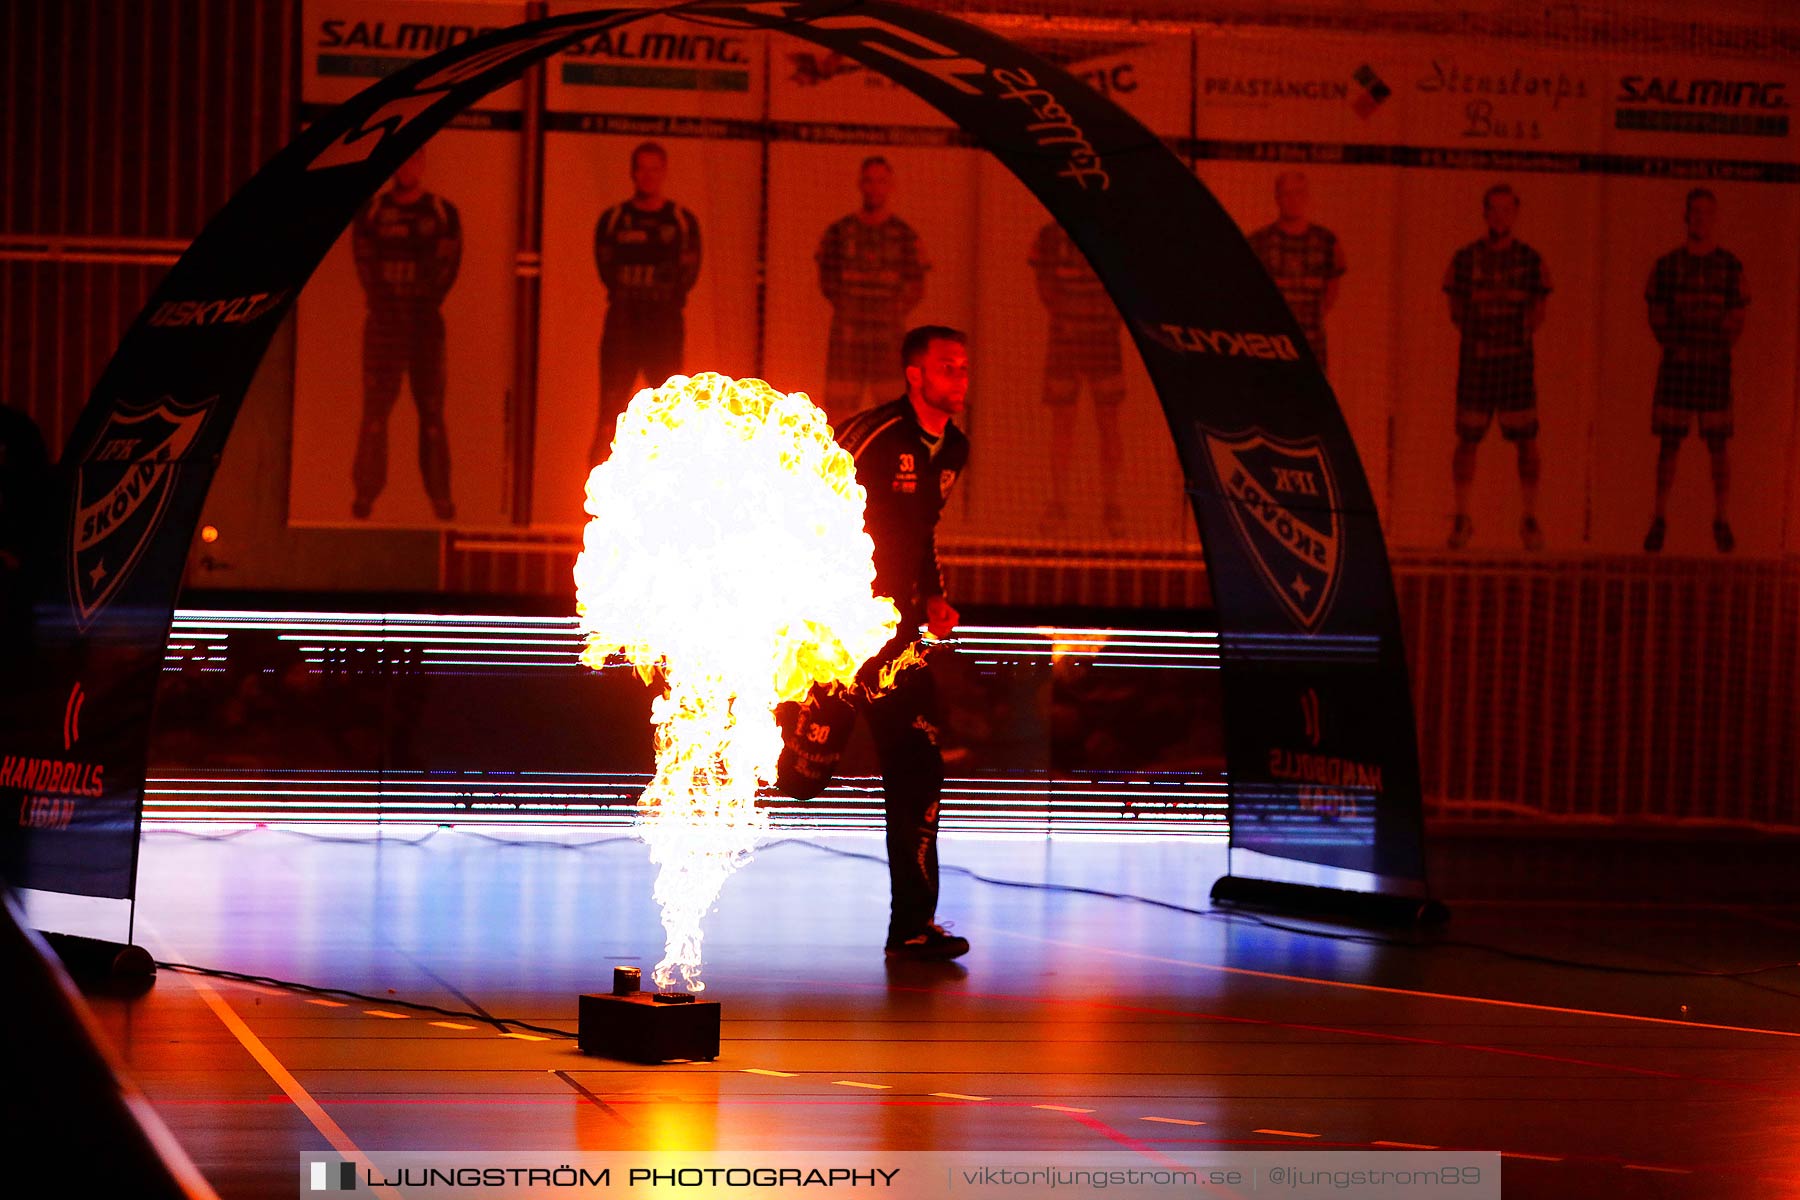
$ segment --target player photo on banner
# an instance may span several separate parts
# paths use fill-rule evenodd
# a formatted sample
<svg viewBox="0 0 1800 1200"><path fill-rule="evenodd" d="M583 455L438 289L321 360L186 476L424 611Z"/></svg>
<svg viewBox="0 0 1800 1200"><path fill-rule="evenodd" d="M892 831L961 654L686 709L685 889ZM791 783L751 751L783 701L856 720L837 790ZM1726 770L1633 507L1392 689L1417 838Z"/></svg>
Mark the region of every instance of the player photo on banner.
<svg viewBox="0 0 1800 1200"><path fill-rule="evenodd" d="M978 152L957 145L897 146L871 142L822 145L777 141L770 149L765 376L780 389L806 391L838 427L855 412L890 400L905 391L899 350L905 330L923 323L972 330L976 265L975 176ZM957 423L970 433L980 424L978 382L970 386L970 409ZM977 381L984 371L971 347Z"/></svg>
<svg viewBox="0 0 1800 1200"><path fill-rule="evenodd" d="M972 324L975 263L974 173L978 154L951 122L911 93L849 59L794 39L775 37L770 41L772 137L768 177L765 378L785 390L805 390L839 427L852 414L898 396L904 389L899 347L906 328L931 322L968 330ZM972 408L958 423L968 431L982 418ZM946 511L946 529L954 527L960 504ZM964 505L970 495L967 483L957 489ZM981 385L971 387L972 406Z"/></svg>
<svg viewBox="0 0 1800 1200"><path fill-rule="evenodd" d="M1181 550L1197 547L1178 462L1168 446L1166 418L1116 308L1072 238L1001 164L983 157L979 172L979 243L983 249L974 332L982 438L983 490L961 530L986 545L1075 548L1103 553L1110 548ZM1188 38L1135 36L1051 37L1024 27L1008 33L1104 92L1165 137L1185 134L1189 104Z"/></svg>
<svg viewBox="0 0 1800 1200"><path fill-rule="evenodd" d="M1397 141L1402 123L1395 95L1402 60L1390 38L1196 33L1194 103L1195 171L1232 214L1288 302L1343 409L1385 522L1387 514L1393 315L1401 310L1395 290L1397 171L1385 165L1354 161L1345 147Z"/></svg>
<svg viewBox="0 0 1800 1200"><path fill-rule="evenodd" d="M1384 521L1388 520L1389 419L1393 394L1391 344L1395 313L1401 311L1394 268L1400 230L1392 216L1399 191L1399 174L1387 168L1201 159L1195 166L1199 175L1235 219L1283 295L1326 374L1350 428Z"/></svg>
<svg viewBox="0 0 1800 1200"><path fill-rule="evenodd" d="M1776 555L1782 552L1789 507L1786 461L1792 447L1796 377L1793 332L1800 323L1795 301L1800 275L1800 204L1791 185L1621 178L1606 180L1605 299L1600 308L1601 403L1596 425L1596 482L1593 549L1608 553Z"/></svg>
<svg viewBox="0 0 1800 1200"><path fill-rule="evenodd" d="M499 527L509 522L509 406L512 387L515 247L520 163L518 87L498 92L430 141L358 215L299 297L289 507L291 524L312 526ZM486 4L350 3L346 0L310 0L305 9L303 98L306 106L333 106L379 78L481 31L522 20L524 8Z"/></svg>
<svg viewBox="0 0 1800 1200"><path fill-rule="evenodd" d="M715 371L735 376L753 375L756 363L756 258L762 146L756 123L761 111L763 48L758 36L657 19L596 36L551 59L547 88L542 288L533 525L558 527L582 524L585 477L610 451L614 423L639 389L660 386L671 375Z"/></svg>
<svg viewBox="0 0 1800 1200"><path fill-rule="evenodd" d="M1796 380L1793 343L1800 278L1800 205L1792 175L1800 144L1794 113L1800 74L1708 59L1616 58L1603 63L1608 115L1604 146L1622 168L1640 166L1638 173L1609 176L1605 190L1608 296L1601 333L1603 374L1594 548L1608 553L1773 555L1792 548L1794 510L1782 464L1790 451Z"/></svg>
<svg viewBox="0 0 1800 1200"><path fill-rule="evenodd" d="M1600 252L1592 237L1601 181L1593 176L1417 170L1402 174L1398 207L1396 354L1403 367L1395 378L1390 539L1399 548L1525 553L1578 550L1586 545L1598 376L1596 299L1603 286Z"/></svg>
<svg viewBox="0 0 1800 1200"><path fill-rule="evenodd" d="M1114 304L1078 247L1041 204L997 162L981 163L981 242L986 252L977 292L976 343L985 490L962 528L967 535L990 545L1080 548L1101 553L1111 548L1180 550L1198 545L1162 407Z"/></svg>

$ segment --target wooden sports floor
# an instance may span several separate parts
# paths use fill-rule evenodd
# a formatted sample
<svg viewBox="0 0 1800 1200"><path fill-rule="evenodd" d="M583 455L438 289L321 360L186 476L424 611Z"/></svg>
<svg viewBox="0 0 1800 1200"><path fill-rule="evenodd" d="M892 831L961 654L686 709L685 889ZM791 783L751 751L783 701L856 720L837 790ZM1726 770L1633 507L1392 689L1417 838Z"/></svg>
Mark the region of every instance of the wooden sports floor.
<svg viewBox="0 0 1800 1200"><path fill-rule="evenodd" d="M578 993L606 990L615 963L654 964L662 944L644 847L618 831L593 829L223 828L150 824L143 840L137 938L161 960L362 993L362 1000L168 969L139 997L89 996L134 1078L223 1198L295 1195L299 1151L712 1149L913 1150L1404 1149L1422 1147L1500 1151L1506 1197L1800 1197L1800 969L1736 976L1626 974L1536 961L1532 956L1677 972L1737 972L1800 958L1800 908L1467 903L1436 939L1208 910L1206 890L1226 865L1217 840L1003 840L945 836L942 915L974 944L956 965L888 965L881 952L887 895L879 839L857 834L794 836L764 848L728 885L706 931L705 980L724 1008L720 1059L647 1068L583 1056L571 1039L505 1022L574 1031ZM117 937L116 913L32 897L34 924ZM985 882L961 871L1018 884L1054 883L1158 899L1164 904Z"/></svg>

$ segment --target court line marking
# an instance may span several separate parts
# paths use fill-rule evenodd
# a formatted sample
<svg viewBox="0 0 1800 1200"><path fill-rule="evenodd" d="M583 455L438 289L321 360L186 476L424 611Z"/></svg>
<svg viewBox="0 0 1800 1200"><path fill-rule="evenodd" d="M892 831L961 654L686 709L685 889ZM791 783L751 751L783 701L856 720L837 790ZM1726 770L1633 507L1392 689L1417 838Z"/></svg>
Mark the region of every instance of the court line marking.
<svg viewBox="0 0 1800 1200"><path fill-rule="evenodd" d="M1077 1110L1072 1110L1074 1121L1095 1131L1112 1141L1163 1165L1177 1167L1182 1165L1171 1158L1159 1148L1113 1127L1100 1119Z"/></svg>
<svg viewBox="0 0 1800 1200"><path fill-rule="evenodd" d="M1266 1128L1252 1130L1256 1134L1280 1136L1303 1139L1314 1139L1323 1136L1317 1133Z"/></svg>
<svg viewBox="0 0 1800 1200"><path fill-rule="evenodd" d="M1075 1107L1050 1104L1034 1104L1033 1108L1049 1111L1077 1114L1088 1114L1097 1110L1091 1108Z"/></svg>
<svg viewBox="0 0 1800 1200"><path fill-rule="evenodd" d="M204 976L188 972L175 972L195 990L207 1006L299 1110L340 1155L357 1163L363 1169L365 1180L373 1170L373 1164L361 1149L285 1067L274 1053L248 1026ZM402 1200L400 1193L384 1184L375 1183L368 1189L385 1200ZM171 944L140 915L137 922L145 934L167 947ZM168 958L186 961L186 955L174 954Z"/></svg>
<svg viewBox="0 0 1800 1200"><path fill-rule="evenodd" d="M929 1096L964 1101L981 1102L991 1100L991 1097L949 1092L932 1092Z"/></svg>
<svg viewBox="0 0 1800 1200"><path fill-rule="evenodd" d="M374 1016L379 1018L400 1020L409 1018L408 1014L398 1013L384 1010L374 1009L369 1010L363 1010L364 1015Z"/></svg>
<svg viewBox="0 0 1800 1200"><path fill-rule="evenodd" d="M1138 1118L1144 1121L1194 1127L1203 1126L1206 1122L1156 1116L1145 1116Z"/></svg>
<svg viewBox="0 0 1800 1200"><path fill-rule="evenodd" d="M1498 1152L1502 1158L1508 1158L1557 1163L1565 1161L1562 1156L1549 1156L1502 1150Z"/></svg>
<svg viewBox="0 0 1800 1200"><path fill-rule="evenodd" d="M498 1035L503 1038L536 1042L540 1042L550 1040L546 1037L520 1032L504 1032Z"/></svg>
<svg viewBox="0 0 1800 1200"><path fill-rule="evenodd" d="M1392 995L1444 1000L1534 1011L1642 1022L1694 1030L1730 1031L1800 1040L1800 1031L1778 1030L1755 1027L1681 1020L1607 1011L1547 1005L1449 993L1399 988L1290 975L1188 960L1041 937L1009 929L993 927L981 931L1092 953L1096 952L1145 961L1184 966L1218 973Z"/></svg>
<svg viewBox="0 0 1800 1200"><path fill-rule="evenodd" d="M475 1030L477 1026L445 1020L428 1022L432 1026L456 1030Z"/></svg>
<svg viewBox="0 0 1800 1200"><path fill-rule="evenodd" d="M1691 1174L1696 1173L1691 1169L1649 1165L1643 1164L1625 1163L1622 1169L1673 1174Z"/></svg>
<svg viewBox="0 0 1800 1200"><path fill-rule="evenodd" d="M310 1004L327 1007L342 1008L347 1006L345 1003L321 998L310 998L305 1001Z"/></svg>
<svg viewBox="0 0 1800 1200"><path fill-rule="evenodd" d="M891 1090L892 1085L844 1080L832 1081L835 1086L843 1086L873 1090Z"/></svg>
<svg viewBox="0 0 1800 1200"><path fill-rule="evenodd" d="M746 1073L779 1078L790 1078L795 1077L796 1073L782 1071L770 1069L752 1068L744 1068L742 1073Z"/></svg>
<svg viewBox="0 0 1800 1200"><path fill-rule="evenodd" d="M1410 1143L1406 1142L1382 1140L1371 1141L1370 1145L1392 1148L1399 1148L1419 1150L1438 1150L1442 1147L1435 1145Z"/></svg>

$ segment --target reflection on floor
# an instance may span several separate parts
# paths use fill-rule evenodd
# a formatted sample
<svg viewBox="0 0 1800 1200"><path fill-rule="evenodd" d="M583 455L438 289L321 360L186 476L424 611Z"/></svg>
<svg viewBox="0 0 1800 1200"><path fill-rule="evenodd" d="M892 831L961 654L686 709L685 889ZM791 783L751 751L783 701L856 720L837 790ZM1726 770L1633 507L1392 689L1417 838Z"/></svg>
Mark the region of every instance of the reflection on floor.
<svg viewBox="0 0 1800 1200"><path fill-rule="evenodd" d="M766 848L730 883L706 930L706 979L725 1016L720 1060L647 1068L583 1057L567 1038L495 1027L496 1018L573 1031L578 993L605 989L615 963L653 964L661 941L643 846L615 831L406 830L387 838L366 827L224 830L152 824L145 835L137 937L162 959L357 991L374 999L352 1001L165 970L147 996L92 1001L140 1084L224 1198L293 1195L296 1153L328 1148L328 1128L364 1149L1062 1149L1434 1147L1504 1151L1506 1197L1800 1195L1800 971L1731 978L1615 974L1530 961L1465 946L1422 947L1317 936L1344 929L1207 912L1206 891L1227 860L1218 840L945 839L943 861L997 880L1062 884L1152 898L1161 904L992 883L947 869L941 913L975 944L958 965L889 967L880 952L887 892L879 839L853 833L789 839ZM1792 959L1800 912L1790 908L1481 905L1460 907L1446 939L1618 966L1735 971ZM117 938L116 913L68 912L33 896L34 923ZM437 1005L469 1016L420 1012L403 1002Z"/></svg>

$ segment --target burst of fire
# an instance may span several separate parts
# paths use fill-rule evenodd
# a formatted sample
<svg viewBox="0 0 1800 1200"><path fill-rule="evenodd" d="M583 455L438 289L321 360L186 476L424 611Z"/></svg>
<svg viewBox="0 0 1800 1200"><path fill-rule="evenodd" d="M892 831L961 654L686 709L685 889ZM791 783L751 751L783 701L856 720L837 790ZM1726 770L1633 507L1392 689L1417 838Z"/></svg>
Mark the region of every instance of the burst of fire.
<svg viewBox="0 0 1800 1200"><path fill-rule="evenodd" d="M892 601L873 596L872 543L863 526L865 491L856 483L852 458L835 443L825 416L804 393L783 394L759 379L734 380L710 372L639 392L617 424L611 455L588 476L584 548L575 565L584 664L597 670L613 654L623 654L646 680L663 683L652 707L657 772L638 802L638 826L659 869L655 890L666 935L665 956L653 973L657 987L699 991L701 920L768 823L754 802L757 786L773 780L782 743L773 710L781 701L801 699L815 683L848 685L859 667L893 635L899 615Z"/></svg>

